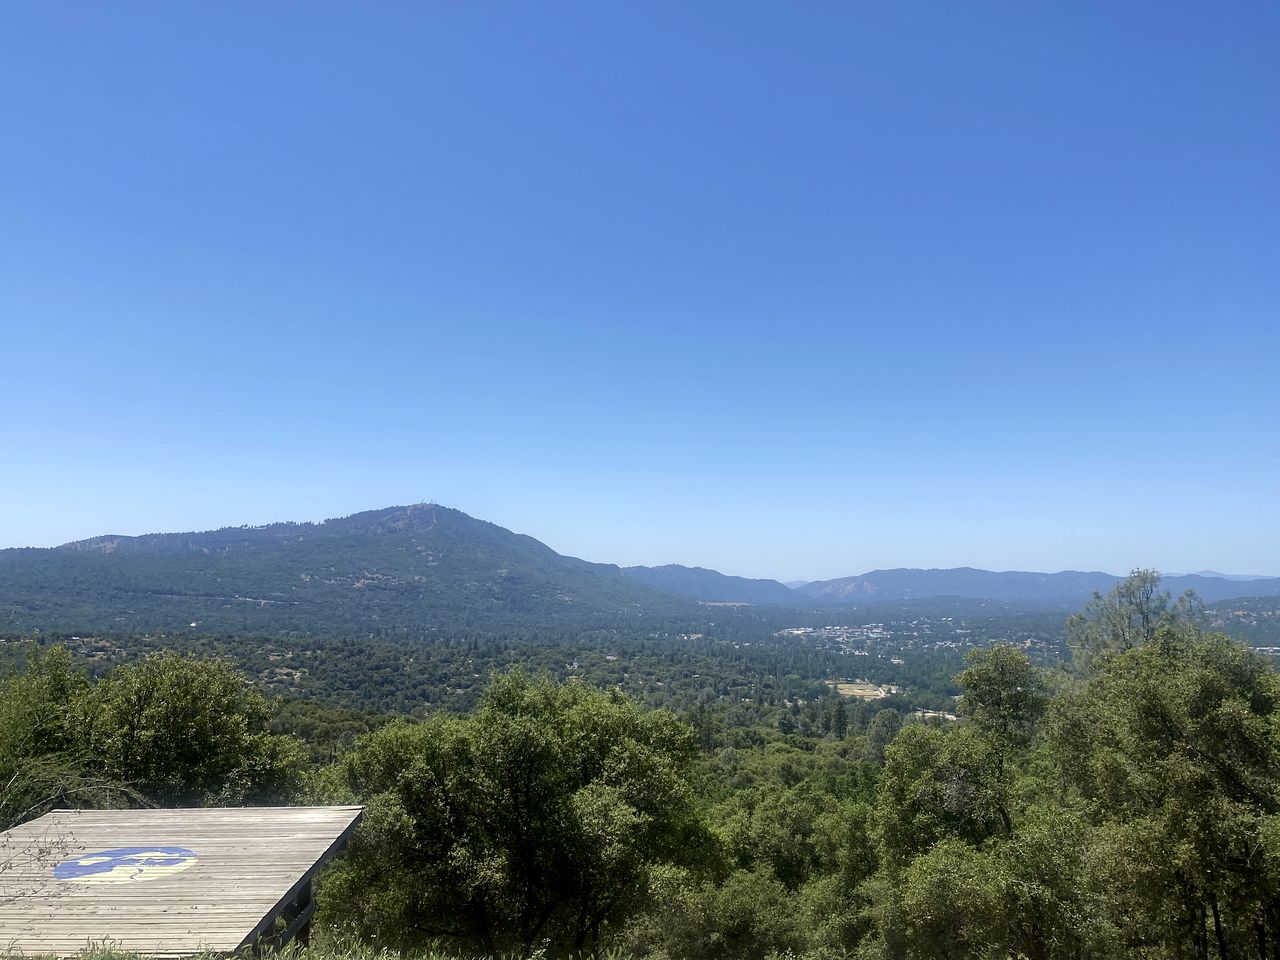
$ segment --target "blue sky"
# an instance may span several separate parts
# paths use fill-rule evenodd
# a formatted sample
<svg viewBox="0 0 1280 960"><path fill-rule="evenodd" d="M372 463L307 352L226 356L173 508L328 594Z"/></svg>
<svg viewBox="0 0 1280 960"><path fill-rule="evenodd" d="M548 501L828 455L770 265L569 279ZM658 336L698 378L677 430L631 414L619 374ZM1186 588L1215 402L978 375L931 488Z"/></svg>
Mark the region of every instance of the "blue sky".
<svg viewBox="0 0 1280 960"><path fill-rule="evenodd" d="M596 561L701 564L743 575L817 579L895 565L1127 571L1133 565L1280 574L1280 64L1275 4L1133 3L478 3L8 3L0 14L0 450L0 546L49 545L80 537L326 517L433 498Z"/></svg>

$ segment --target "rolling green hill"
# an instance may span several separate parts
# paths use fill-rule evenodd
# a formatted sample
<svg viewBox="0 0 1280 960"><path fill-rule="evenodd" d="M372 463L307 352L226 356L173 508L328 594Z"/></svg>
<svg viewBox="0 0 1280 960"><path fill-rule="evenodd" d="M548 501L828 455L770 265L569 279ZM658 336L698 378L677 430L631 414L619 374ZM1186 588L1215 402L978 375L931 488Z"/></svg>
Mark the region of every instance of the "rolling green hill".
<svg viewBox="0 0 1280 960"><path fill-rule="evenodd" d="M285 523L193 533L98 537L50 549L0 550L0 628L13 631L39 629L141 631L188 629L336 635L468 629L482 631L553 622L560 627L590 628L635 622L647 616L682 615L696 605L636 582L617 567L562 556L541 542L439 505L421 504L373 511L318 523Z"/></svg>

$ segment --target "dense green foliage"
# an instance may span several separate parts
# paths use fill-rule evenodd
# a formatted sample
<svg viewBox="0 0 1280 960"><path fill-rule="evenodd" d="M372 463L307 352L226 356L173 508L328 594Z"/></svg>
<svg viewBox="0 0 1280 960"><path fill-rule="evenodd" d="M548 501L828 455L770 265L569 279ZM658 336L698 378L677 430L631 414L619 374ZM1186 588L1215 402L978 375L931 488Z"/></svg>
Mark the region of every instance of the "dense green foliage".
<svg viewBox="0 0 1280 960"><path fill-rule="evenodd" d="M302 761L302 748L295 740L269 733L270 708L262 694L250 687L224 662L199 660L170 653L154 655L141 662L119 668L97 685L84 713L90 754L117 780L131 783L138 791L161 806L254 804L289 796Z"/></svg>
<svg viewBox="0 0 1280 960"><path fill-rule="evenodd" d="M287 801L298 788L305 752L298 740L268 732L269 703L224 661L161 654L115 669L107 679L95 683L77 669L65 647L33 653L22 671L0 681L0 827L7 827L56 806L213 805Z"/></svg>
<svg viewBox="0 0 1280 960"><path fill-rule="evenodd" d="M367 819L350 856L335 872L323 892L350 926L382 943L413 948L440 936L485 953L515 948L526 954L543 941L562 953L597 947L603 930L635 911L649 897L655 872L664 866L701 863L706 845L687 780L695 749L694 731L665 711L643 711L618 692L601 693L576 684L561 685L515 673L495 680L477 712L465 717L437 716L422 724L394 724L363 739L338 770L349 795L368 804Z"/></svg>
<svg viewBox="0 0 1280 960"><path fill-rule="evenodd" d="M358 801L367 805L367 819L320 889L322 941L454 955L609 953L660 960L760 960L780 956L891 958L1270 958L1280 956L1280 682L1268 659L1207 628L1212 621L1193 599L1171 600L1149 572L1139 571L1109 595L1096 597L1068 624L1073 660L1056 664L1034 645L974 644L967 654L903 644L889 659L860 655L857 662L901 669L920 684L910 696L845 701L821 680L852 654L819 647L821 632L772 642L668 636L527 644L524 660L547 671L480 672L521 660L516 641L464 641L469 699L418 701L414 716L395 717L313 700L269 701L240 679L226 660L159 654L142 659L102 657L86 675L70 651L54 645L30 654L0 687L0 811L10 823L60 801L80 804ZM413 652L389 646L368 674L393 685ZM958 715L913 713L921 695Z"/></svg>
<svg viewBox="0 0 1280 960"><path fill-rule="evenodd" d="M1055 628L1041 618L1004 614L934 621L944 629L958 631L937 642L929 635L890 637L853 651L808 637L780 636L756 622L730 614L714 620L650 631L542 631L532 626L526 634L464 634L436 640L320 640L286 637L185 634L41 635L0 643L0 664L27 643L63 643L86 658L90 669L99 674L153 652L175 649L207 657L228 657L266 689L283 696L312 698L361 711L421 715L441 708L452 711L474 709L490 674L518 667L601 686L617 686L650 705L686 709L711 701L729 706L744 699L772 706L822 696L824 679L852 676L908 688L915 705L949 710L962 657L956 638L979 644L1011 635L1031 639L1046 659L1059 655L1060 619Z"/></svg>
<svg viewBox="0 0 1280 960"><path fill-rule="evenodd" d="M81 708L88 692L88 681L73 668L71 657L65 648L53 648L45 654L34 656L23 674L0 681L0 829L37 815L54 806L92 806L126 801L129 792L125 784L109 779L98 766L89 762L81 731Z"/></svg>

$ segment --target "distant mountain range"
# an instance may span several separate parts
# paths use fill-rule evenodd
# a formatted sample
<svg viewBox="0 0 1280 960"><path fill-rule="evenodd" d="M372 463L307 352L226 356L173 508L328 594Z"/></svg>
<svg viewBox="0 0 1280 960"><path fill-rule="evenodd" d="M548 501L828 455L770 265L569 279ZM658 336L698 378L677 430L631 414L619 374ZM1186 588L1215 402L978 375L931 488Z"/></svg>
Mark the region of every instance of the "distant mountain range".
<svg viewBox="0 0 1280 960"><path fill-rule="evenodd" d="M788 586L773 580L728 576L709 569L676 565L625 568L563 556L539 541L439 505L421 504L366 512L321 523L285 523L193 533L97 537L49 549L0 549L0 632L26 632L32 629L138 631L184 630L390 636L442 632L521 632L634 627L661 619L706 617L706 603L816 609L837 606L953 598L1069 608L1113 587L1122 578L1102 572L994 572L969 568L877 570L858 576ZM1209 603L1238 597L1280 597L1280 578L1243 579L1200 575L1166 577L1161 586L1176 595L1191 588Z"/></svg>
<svg viewBox="0 0 1280 960"><path fill-rule="evenodd" d="M928 569L904 568L877 570L857 576L802 583L793 588L774 580L731 577L706 569L669 565L658 567L626 567L623 572L661 590L703 601L737 602L758 605L837 605L918 600L947 597L1060 605L1080 605L1095 592L1107 593L1123 578L1103 572L996 572L970 568ZM1239 597L1280 597L1280 578L1252 578L1191 575L1163 577L1160 587L1176 596L1191 589L1208 603Z"/></svg>
<svg viewBox="0 0 1280 960"><path fill-rule="evenodd" d="M1266 575L1250 574L1229 574L1208 570L1202 571L1198 571L1192 575L1200 577L1222 579L1234 581L1248 581L1274 579ZM1183 574L1171 574L1167 575L1173 577L1186 576Z"/></svg>
<svg viewBox="0 0 1280 960"><path fill-rule="evenodd" d="M851 603L948 597L1035 602L1084 602L1095 592L1107 593L1123 578L1106 573L1069 571L1050 573L1012 571L996 572L971 568L929 569L901 569L875 570L864 575L809 583L796 591L818 602ZM1192 589L1207 603L1244 596L1280 596L1280 578L1242 580L1196 575L1163 577L1160 588L1176 595Z"/></svg>

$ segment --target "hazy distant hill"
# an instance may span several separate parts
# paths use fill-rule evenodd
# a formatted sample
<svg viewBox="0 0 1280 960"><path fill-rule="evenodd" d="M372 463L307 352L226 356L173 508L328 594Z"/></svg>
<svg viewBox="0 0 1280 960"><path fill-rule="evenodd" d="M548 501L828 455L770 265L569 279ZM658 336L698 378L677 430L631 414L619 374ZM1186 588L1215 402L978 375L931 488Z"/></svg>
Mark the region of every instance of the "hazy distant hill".
<svg viewBox="0 0 1280 960"><path fill-rule="evenodd" d="M52 549L0 550L0 629L152 630L189 628L194 622L203 630L251 630L363 635L401 630L535 628L541 624L575 625L613 623L645 613L666 614L694 610L694 605L642 584L615 567L563 556L536 540L438 505L417 505L372 511L316 524L285 523L193 533L98 537Z"/></svg>
<svg viewBox="0 0 1280 960"><path fill-rule="evenodd" d="M1193 576L1222 579L1234 581L1253 581L1258 580L1275 579L1266 575L1250 574L1230 574L1207 570L1197 571ZM1170 574L1170 576L1183 576L1180 574Z"/></svg>
<svg viewBox="0 0 1280 960"><path fill-rule="evenodd" d="M1030 602L1083 602L1094 592L1108 592L1121 578L1107 573L1067 571L1052 574L1015 571L995 572L971 568L929 569L897 568L873 571L863 575L810 583L797 588L796 592L819 602L858 603L938 597L957 597ZM1160 588L1177 595L1188 589L1194 590L1207 602L1246 596L1280 596L1280 578L1240 581L1191 575L1163 578Z"/></svg>
<svg viewBox="0 0 1280 960"><path fill-rule="evenodd" d="M807 600L776 580L746 578L726 575L706 568L669 564L655 567L636 566L623 568L623 572L634 579L666 592L703 601L737 602L758 605L791 605Z"/></svg>
<svg viewBox="0 0 1280 960"><path fill-rule="evenodd" d="M1161 581L1160 587L1176 596L1187 590L1193 590L1205 601L1211 603L1223 600L1244 597L1280 597L1280 578L1258 578L1254 579L1211 577L1193 574L1188 575L1164 577Z"/></svg>

